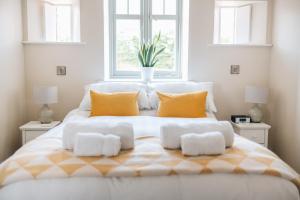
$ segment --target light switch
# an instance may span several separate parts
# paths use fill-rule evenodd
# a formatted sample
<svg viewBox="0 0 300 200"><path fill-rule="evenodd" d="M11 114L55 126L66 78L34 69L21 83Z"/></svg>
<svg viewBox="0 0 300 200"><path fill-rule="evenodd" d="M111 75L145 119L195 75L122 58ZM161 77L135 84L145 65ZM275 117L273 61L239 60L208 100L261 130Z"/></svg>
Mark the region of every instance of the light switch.
<svg viewBox="0 0 300 200"><path fill-rule="evenodd" d="M56 68L56 72L58 76L66 76L66 66L57 66Z"/></svg>
<svg viewBox="0 0 300 200"><path fill-rule="evenodd" d="M240 74L240 65L231 65L231 74L234 75Z"/></svg>

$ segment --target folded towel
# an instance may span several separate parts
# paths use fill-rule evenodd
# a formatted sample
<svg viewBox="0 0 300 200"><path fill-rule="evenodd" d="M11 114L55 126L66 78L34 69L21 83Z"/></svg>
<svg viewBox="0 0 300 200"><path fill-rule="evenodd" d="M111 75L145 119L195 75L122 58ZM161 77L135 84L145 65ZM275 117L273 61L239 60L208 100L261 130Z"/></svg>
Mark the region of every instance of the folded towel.
<svg viewBox="0 0 300 200"><path fill-rule="evenodd" d="M121 147L120 137L112 135L105 135L97 133L78 133L75 138L74 153L77 156L99 156L103 155L109 157L118 155L120 151Z"/></svg>
<svg viewBox="0 0 300 200"><path fill-rule="evenodd" d="M182 135L190 133L201 134L209 132L213 132L217 131L222 133L225 139L225 141L226 147L230 147L233 145L234 139L234 131L232 125L227 121L218 121L214 122L198 122L200 123L187 124L182 126L175 124L168 124L161 127L161 132L160 130L162 146L165 148L172 149L179 149L180 147L181 138L180 138Z"/></svg>
<svg viewBox="0 0 300 200"><path fill-rule="evenodd" d="M94 122L85 121L81 121L79 122L70 122L65 125L63 129L63 148L65 149L72 150L74 146L75 138L75 136L79 133L100 133L104 135L108 135L108 134L112 135L119 136L121 141L121 149L124 150L132 149L134 146L134 133L132 124L126 123L107 123L96 121L98 122L92 121Z"/></svg>
<svg viewBox="0 0 300 200"><path fill-rule="evenodd" d="M224 154L225 152L225 140L223 134L219 132L208 132L210 133L198 134L188 134L181 136L181 146L183 155L191 156L208 155L217 155Z"/></svg>
<svg viewBox="0 0 300 200"><path fill-rule="evenodd" d="M104 142L104 135L95 133L79 133L75 136L74 153L77 156L101 156L102 154L102 150Z"/></svg>
<svg viewBox="0 0 300 200"><path fill-rule="evenodd" d="M105 136L104 137L104 142L102 152L103 155L107 157L117 156L119 154L121 147L121 143L120 138L119 136L111 135L107 135Z"/></svg>

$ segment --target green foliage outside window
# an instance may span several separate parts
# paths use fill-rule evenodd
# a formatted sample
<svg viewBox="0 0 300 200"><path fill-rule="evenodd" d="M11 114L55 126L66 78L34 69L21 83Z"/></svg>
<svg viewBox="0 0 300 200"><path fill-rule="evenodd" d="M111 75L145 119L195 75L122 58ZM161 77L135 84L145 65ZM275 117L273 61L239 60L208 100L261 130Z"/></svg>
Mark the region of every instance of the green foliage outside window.
<svg viewBox="0 0 300 200"><path fill-rule="evenodd" d="M117 40L117 66L119 70L138 70L138 69L140 65L139 60L137 54L138 54L138 50L140 43L139 38L136 36L132 36L132 37L120 40ZM176 60L175 59L175 41L173 36L171 35L165 34L161 34L160 39L160 41L157 46L157 49L161 49L165 47L165 49L159 56L159 62L157 62L156 68L159 69L166 70L170 70L174 69Z"/></svg>

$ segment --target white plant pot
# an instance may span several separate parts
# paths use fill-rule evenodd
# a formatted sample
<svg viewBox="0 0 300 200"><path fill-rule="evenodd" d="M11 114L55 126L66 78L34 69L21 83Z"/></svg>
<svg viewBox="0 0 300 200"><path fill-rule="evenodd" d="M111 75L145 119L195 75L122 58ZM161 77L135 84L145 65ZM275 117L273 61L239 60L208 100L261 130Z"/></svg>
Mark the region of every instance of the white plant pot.
<svg viewBox="0 0 300 200"><path fill-rule="evenodd" d="M153 78L154 72L154 67L142 67L142 78L144 82L151 82Z"/></svg>

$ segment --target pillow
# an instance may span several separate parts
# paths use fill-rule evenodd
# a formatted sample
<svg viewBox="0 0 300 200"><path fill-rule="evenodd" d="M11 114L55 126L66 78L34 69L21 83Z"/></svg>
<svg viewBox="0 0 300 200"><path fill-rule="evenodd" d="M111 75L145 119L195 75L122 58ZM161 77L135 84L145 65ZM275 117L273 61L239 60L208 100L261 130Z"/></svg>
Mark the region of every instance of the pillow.
<svg viewBox="0 0 300 200"><path fill-rule="evenodd" d="M152 109L158 109L159 99L156 92L171 93L178 93L176 94L202 91L207 91L208 93L206 104L206 111L209 112L217 112L217 109L214 102L214 95L213 91L214 86L213 82L173 82L169 83L154 83L150 85L152 91L150 92L149 97L150 105Z"/></svg>
<svg viewBox="0 0 300 200"><path fill-rule="evenodd" d="M158 110L158 116L161 117L171 117L192 118L202 118L207 117L206 114L206 98L208 94L208 92L197 92L181 94L171 94L157 92L158 95L160 100Z"/></svg>
<svg viewBox="0 0 300 200"><path fill-rule="evenodd" d="M83 99L80 104L79 109L79 110L84 111L89 111L91 110L91 106L90 91L92 90L96 92L104 93L125 92L139 92L138 97L138 99L139 109L143 110L144 109L151 109L150 104L146 91L146 85L140 83L120 82L101 82L97 83L86 86L85 90L85 94Z"/></svg>
<svg viewBox="0 0 300 200"><path fill-rule="evenodd" d="M133 92L113 93L99 93L92 91L90 91L91 101L91 112L90 116L92 117L97 116L135 116L139 114L139 110L137 102L138 94L137 92Z"/></svg>

